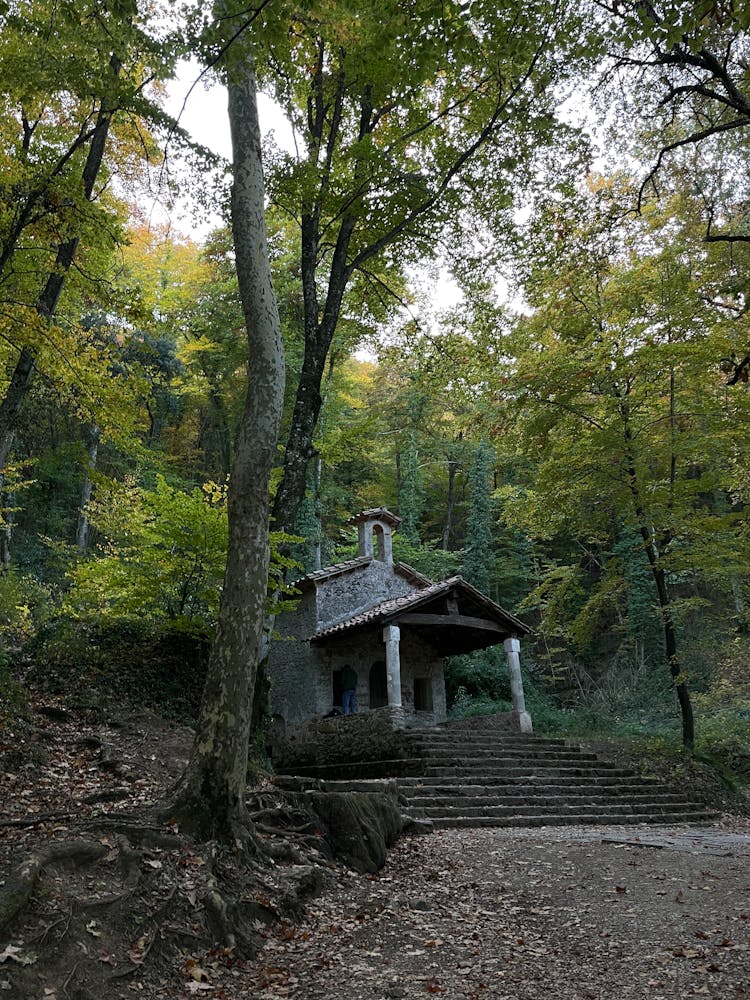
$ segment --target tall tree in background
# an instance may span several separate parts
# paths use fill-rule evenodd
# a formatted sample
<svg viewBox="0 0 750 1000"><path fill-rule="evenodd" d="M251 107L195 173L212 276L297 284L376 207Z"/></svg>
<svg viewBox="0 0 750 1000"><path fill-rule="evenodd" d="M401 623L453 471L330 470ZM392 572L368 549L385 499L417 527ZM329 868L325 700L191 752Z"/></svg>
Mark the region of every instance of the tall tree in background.
<svg viewBox="0 0 750 1000"><path fill-rule="evenodd" d="M153 78L167 75L171 58L166 45L158 44L148 35L147 18L141 19L135 0L104 10L97 5L55 4L26 0L9 11L0 42L3 141L0 145L0 169L5 187L0 222L0 301L3 305L4 339L16 347L17 357L0 405L0 469L7 464L19 413L34 374L38 352L50 337L50 323L82 245L89 265L118 240L119 223L103 196L115 171L114 156L137 156L134 139L153 152L151 140L139 123L148 115L152 121L163 118L143 90ZM115 123L122 122L117 153L108 157L108 139Z"/></svg>
<svg viewBox="0 0 750 1000"><path fill-rule="evenodd" d="M724 572L737 572L743 544L732 505L715 504L714 497L730 488L736 408L742 401L728 404L718 366L709 359L731 336L731 320L712 302L706 255L698 242L689 253L684 238L675 246L671 220L655 219L628 227L620 225L617 186L598 181L572 204L550 200L542 217L541 241L534 245L527 288L535 313L517 323L517 340L507 342L516 355L511 379L501 392L517 409L524 446L536 460L533 488L517 499L515 516L537 536L549 537L563 525L573 529L589 547L606 540L617 515L640 537L640 550L649 567L657 598L667 663L680 706L684 744L693 746L694 728L688 678L682 667L679 648L680 597L674 582L686 570L711 579L716 572L719 540L724 540Z"/></svg>
<svg viewBox="0 0 750 1000"><path fill-rule="evenodd" d="M750 243L750 173L747 166L750 153L750 48L748 4L731 2L692 3L687 0L626 0L583 0L600 39L596 46L603 55L598 67L594 103L617 124L607 127L607 147L621 163L624 157L641 164L640 178L632 193L632 207L639 211L652 199L666 204L674 195L692 188L694 204L700 211L704 241L736 247ZM746 337L725 360L729 386L748 379L750 370L750 341ZM739 314L747 309L747 281L722 291L725 302ZM623 130L618 122L627 121L631 127Z"/></svg>
<svg viewBox="0 0 750 1000"><path fill-rule="evenodd" d="M482 440L477 448L468 478L470 495L470 505L467 521L463 576L483 593L492 594L494 568L492 496L493 455L492 448L486 441Z"/></svg>
<svg viewBox="0 0 750 1000"><path fill-rule="evenodd" d="M301 234L301 271L304 303L304 359L284 454L284 472L274 502L275 523L278 528L290 528L304 493L307 465L313 453L313 435L321 407L321 377L345 304L345 295L355 279L372 284L377 295L389 295L389 274L397 274L404 262L434 256L437 232L454 224L468 202L496 213L508 208L520 165L554 134L552 88L570 72L581 33L566 1L471 5L419 0L407 9L391 0L376 7L367 1L269 5L266 24L274 28L286 17L287 31L272 50L264 84L270 87L292 124L300 145L297 158L278 156L270 191L274 202L297 220ZM452 225L450 240L455 249L462 239L460 225Z"/></svg>

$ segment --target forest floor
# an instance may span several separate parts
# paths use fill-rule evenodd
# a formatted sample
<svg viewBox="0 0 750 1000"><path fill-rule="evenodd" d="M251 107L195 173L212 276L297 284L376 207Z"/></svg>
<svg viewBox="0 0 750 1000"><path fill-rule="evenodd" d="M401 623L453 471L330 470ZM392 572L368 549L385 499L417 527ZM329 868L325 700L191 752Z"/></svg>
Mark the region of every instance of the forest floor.
<svg viewBox="0 0 750 1000"><path fill-rule="evenodd" d="M185 762L191 733L143 710L75 711L48 697L0 731L0 915L32 858L28 897L0 936L0 995L31 1000L112 1000L139 995L147 1000L182 1000L200 993L221 1000L293 997L302 1000L383 1000L441 995L451 998L618 998L750 997L750 819L726 814L708 827L595 827L449 831L401 839L378 875L360 875L332 861L317 830L307 838L292 830L262 833L263 854L243 862L212 845L194 844L170 824L153 824L148 807L161 799ZM245 949L214 943L227 929L221 901L228 901ZM254 797L262 812L274 809L274 792L263 786Z"/></svg>
<svg viewBox="0 0 750 1000"><path fill-rule="evenodd" d="M391 853L386 867L374 877L346 873L324 896L310 904L302 924L271 931L245 984L253 998L293 997L302 1000L385 1000L442 995L451 1000L540 1000L543 996L564 1000L679 1000L710 997L725 1000L750 996L750 822L728 819L708 828L596 827L445 831L421 838L403 838Z"/></svg>

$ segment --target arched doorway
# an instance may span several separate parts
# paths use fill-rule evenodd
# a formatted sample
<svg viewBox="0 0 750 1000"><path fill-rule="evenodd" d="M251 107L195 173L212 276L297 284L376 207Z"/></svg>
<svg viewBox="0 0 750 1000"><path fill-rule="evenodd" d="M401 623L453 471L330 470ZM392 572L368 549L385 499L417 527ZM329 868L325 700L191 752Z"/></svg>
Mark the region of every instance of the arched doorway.
<svg viewBox="0 0 750 1000"><path fill-rule="evenodd" d="M385 661L380 660L373 663L369 673L369 705L370 709L388 706L387 678Z"/></svg>

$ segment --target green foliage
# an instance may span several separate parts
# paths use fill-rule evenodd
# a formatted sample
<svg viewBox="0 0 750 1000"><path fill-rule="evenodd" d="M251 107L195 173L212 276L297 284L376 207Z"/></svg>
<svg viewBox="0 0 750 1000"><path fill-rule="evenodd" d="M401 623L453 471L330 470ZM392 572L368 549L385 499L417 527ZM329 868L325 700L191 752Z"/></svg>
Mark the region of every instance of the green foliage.
<svg viewBox="0 0 750 1000"><path fill-rule="evenodd" d="M0 574L0 663L8 660L14 650L18 652L32 637L35 633L54 614L54 599L50 590L30 574L21 574L13 568Z"/></svg>
<svg viewBox="0 0 750 1000"><path fill-rule="evenodd" d="M462 552L446 552L438 547L425 544L413 544L407 539L398 534L394 536L393 544L394 559L401 561L412 567L429 579L436 581L459 573Z"/></svg>
<svg viewBox="0 0 750 1000"><path fill-rule="evenodd" d="M112 622L167 619L188 629L196 625L207 626L214 622L218 606L218 589L222 579L227 540L226 489L212 483L187 491L171 486L160 475L152 491L132 483L101 483L89 510L90 520L106 540L102 555L81 561L71 573L71 587L65 609L77 619L92 621L101 616Z"/></svg>
<svg viewBox="0 0 750 1000"><path fill-rule="evenodd" d="M500 646L466 655L454 656L447 659L445 669L446 691L447 703L452 710L460 699L464 705L470 702L510 702L510 685L504 653Z"/></svg>
<svg viewBox="0 0 750 1000"><path fill-rule="evenodd" d="M448 718L452 720L459 720L469 718L486 716L504 712L512 711L512 705L509 701L501 700L495 700L485 694L475 697L470 695L465 687L459 686L448 712Z"/></svg>
<svg viewBox="0 0 750 1000"><path fill-rule="evenodd" d="M420 539L420 525L424 503L424 492L420 464L419 453L415 433L410 431L406 439L406 443L401 459L401 475L399 493L399 513L402 519L400 530L405 539L414 547L418 547Z"/></svg>

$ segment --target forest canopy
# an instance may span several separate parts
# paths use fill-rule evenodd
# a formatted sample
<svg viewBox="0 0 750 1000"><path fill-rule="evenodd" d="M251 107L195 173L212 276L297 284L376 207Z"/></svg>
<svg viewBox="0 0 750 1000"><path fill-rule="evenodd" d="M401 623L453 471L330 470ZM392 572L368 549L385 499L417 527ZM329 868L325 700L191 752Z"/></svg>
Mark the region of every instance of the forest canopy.
<svg viewBox="0 0 750 1000"><path fill-rule="evenodd" d="M257 83L292 128L292 149L263 139L265 231L284 362L264 517L272 516L270 601L285 600L280 581L352 556L355 537L342 526L360 509L385 505L402 517L396 555L432 579L459 573L533 628L523 653L532 710L542 727L616 725L739 756L750 718L748 475L750 207L750 17L743 4L561 0L386 3L274 0L252 8L225 2L214 10L156 4L17 0L0 5L0 688L9 696L29 668L47 685L71 686L152 664L151 649L194 642L202 657L217 628L227 554L233 555L231 475L237 451L247 446L247 385L261 380L261 354L248 346L248 291L236 278L244 253L222 163L165 111L165 88L189 55L238 98ZM453 714L497 709L508 696L499 661L487 653L452 662L448 682ZM164 206L178 198L217 209L209 235L189 235L164 213L152 217L155 190ZM174 685L148 687L166 711ZM178 698L171 709L190 716L198 706Z"/></svg>

